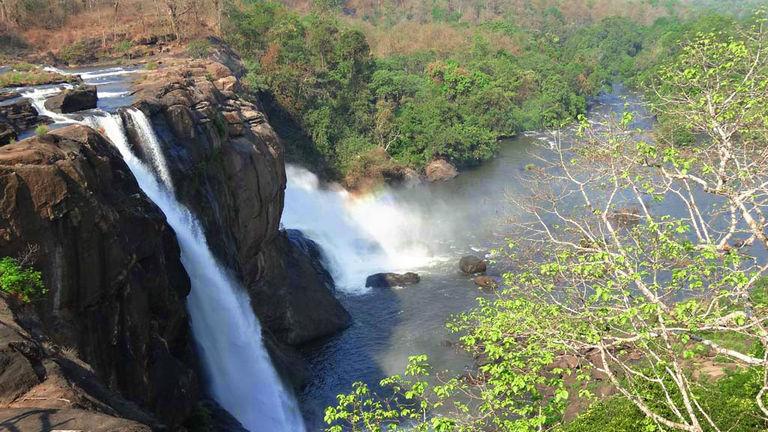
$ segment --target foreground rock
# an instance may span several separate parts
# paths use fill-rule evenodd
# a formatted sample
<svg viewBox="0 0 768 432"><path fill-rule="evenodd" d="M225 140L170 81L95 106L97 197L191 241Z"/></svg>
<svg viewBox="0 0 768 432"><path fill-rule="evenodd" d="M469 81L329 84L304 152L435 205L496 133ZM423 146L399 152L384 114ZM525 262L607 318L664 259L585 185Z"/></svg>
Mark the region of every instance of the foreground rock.
<svg viewBox="0 0 768 432"><path fill-rule="evenodd" d="M16 140L17 136L16 132L12 126L5 120L0 118L0 145L4 145Z"/></svg>
<svg viewBox="0 0 768 432"><path fill-rule="evenodd" d="M189 416L197 399L198 387L185 303L190 285L179 258L180 254L174 234L159 209L142 193L128 168L114 148L97 132L85 126L71 126L0 148L0 256L31 256L49 291L45 300L35 308L40 317L39 334L58 346L69 348L82 360L105 387L131 401L157 419L157 424L178 425ZM28 376L24 381L33 384L41 378L34 374L25 375L5 369L4 378ZM90 398L124 414L96 392ZM17 404L20 393L2 400L4 404ZM39 399L29 399L25 406L41 406ZM44 362L45 356L35 355L35 362ZM10 385L0 377L0 388ZM59 369L64 363L54 361Z"/></svg>
<svg viewBox="0 0 768 432"><path fill-rule="evenodd" d="M487 269L487 263L482 259L478 257L469 255L471 256L465 256L461 258L459 263L459 267L462 272L466 274L473 274L484 273Z"/></svg>
<svg viewBox="0 0 768 432"><path fill-rule="evenodd" d="M426 179L431 182L438 182L450 180L458 176L458 170L450 163L443 159L436 159L428 164L425 169Z"/></svg>
<svg viewBox="0 0 768 432"><path fill-rule="evenodd" d="M299 345L323 337L330 336L347 327L351 321L351 317L333 295L335 289L333 279L322 264L322 252L315 242L307 238L299 230L287 230L280 233L273 242L274 252L266 256L270 261L265 264L269 269L264 285L270 289L271 299L269 308L264 308L259 316L263 325L267 326L278 339L292 345Z"/></svg>
<svg viewBox="0 0 768 432"><path fill-rule="evenodd" d="M97 107L97 91L96 86L82 85L71 89L66 89L59 93L47 99L44 103L45 107L52 111L60 113L71 113L89 109L93 109Z"/></svg>
<svg viewBox="0 0 768 432"><path fill-rule="evenodd" d="M367 277L366 282L366 287L381 288L388 288L400 286L404 286L416 284L420 282L420 277L417 273L409 272L404 274L392 273L378 273Z"/></svg>
<svg viewBox="0 0 768 432"><path fill-rule="evenodd" d="M147 114L160 140L176 190L177 198L199 216L211 248L218 259L233 272L250 294L253 308L262 322L268 346L272 347L273 358L294 357L299 364L301 356L293 356L288 347L326 336L344 327L350 318L328 286L325 275L317 271L318 257L308 253L279 231L286 181L282 144L269 123L256 98L241 90L238 79L229 68L218 62L201 60L182 62L151 72L135 88L135 106ZM149 153L129 115L123 114L130 140L142 159ZM240 62L235 57L225 63Z"/></svg>
<svg viewBox="0 0 768 432"><path fill-rule="evenodd" d="M75 409L49 409L36 408L26 409L20 408L18 409L0 409L0 430L15 431L47 431L51 430L65 432L63 431L113 432L151 432L151 428L140 423L111 416ZM55 430L48 428L43 425L55 426Z"/></svg>

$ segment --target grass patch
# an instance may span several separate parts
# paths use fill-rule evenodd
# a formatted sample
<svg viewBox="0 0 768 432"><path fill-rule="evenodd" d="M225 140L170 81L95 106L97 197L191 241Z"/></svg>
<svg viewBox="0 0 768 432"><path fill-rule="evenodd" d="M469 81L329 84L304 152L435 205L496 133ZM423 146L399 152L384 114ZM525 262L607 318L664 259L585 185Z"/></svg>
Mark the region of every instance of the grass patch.
<svg viewBox="0 0 768 432"><path fill-rule="evenodd" d="M19 63L14 66L12 70L0 74L0 87L13 87L32 86L48 84L56 84L77 81L77 77L65 75L54 72L44 70L36 66L25 63Z"/></svg>
<svg viewBox="0 0 768 432"><path fill-rule="evenodd" d="M86 44L82 42L77 42L62 48L58 55L60 59L69 64L83 64L92 60L93 56Z"/></svg>
<svg viewBox="0 0 768 432"><path fill-rule="evenodd" d="M41 124L35 128L35 134L37 137L41 137L46 135L49 131L49 129L47 125Z"/></svg>
<svg viewBox="0 0 768 432"><path fill-rule="evenodd" d="M188 44L187 49L187 53L193 58L199 59L206 58L209 54L211 45L209 41L205 39L201 39L192 41Z"/></svg>

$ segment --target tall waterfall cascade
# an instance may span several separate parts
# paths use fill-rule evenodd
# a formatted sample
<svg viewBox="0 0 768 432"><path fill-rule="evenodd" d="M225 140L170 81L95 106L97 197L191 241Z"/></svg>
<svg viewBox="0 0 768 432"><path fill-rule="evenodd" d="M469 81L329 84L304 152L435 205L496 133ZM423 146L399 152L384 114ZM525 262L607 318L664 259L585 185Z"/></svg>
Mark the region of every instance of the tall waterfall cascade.
<svg viewBox="0 0 768 432"><path fill-rule="evenodd" d="M144 192L162 211L176 234L181 250L181 260L190 278L192 288L187 300L193 334L203 364L206 381L213 398L251 432L302 432L306 428L292 393L285 388L273 366L263 342L260 324L252 309L248 295L218 262L209 248L200 223L192 212L176 200L171 176L159 142L148 118L138 109L129 109L127 113L135 126L148 160L143 163L132 151L120 116L96 110L95 114L83 118L50 112L44 105L45 99L61 90L57 88L42 88L25 92L41 115L47 115L58 124L86 124L102 131L118 150ZM117 69L93 73L83 78L94 78L131 73Z"/></svg>
<svg viewBox="0 0 768 432"><path fill-rule="evenodd" d="M303 421L291 393L284 388L273 366L263 343L260 325L250 305L250 300L244 289L237 284L217 262L209 248L199 221L187 208L176 200L167 165L157 139L149 121L141 111L133 109L128 111L148 149L149 166L132 154L120 117L113 115L90 117L95 127L102 129L119 151L142 189L153 202L158 205L176 234L181 250L181 260L190 277L192 288L188 300L192 329L203 363L210 390L216 401L252 432L283 431L303 431Z"/></svg>

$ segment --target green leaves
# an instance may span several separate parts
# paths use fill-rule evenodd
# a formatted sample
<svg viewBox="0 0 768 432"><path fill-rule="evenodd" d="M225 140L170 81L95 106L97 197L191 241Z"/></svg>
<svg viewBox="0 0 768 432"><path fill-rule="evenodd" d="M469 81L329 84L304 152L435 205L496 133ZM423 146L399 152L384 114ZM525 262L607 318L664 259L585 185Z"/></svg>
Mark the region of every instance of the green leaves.
<svg viewBox="0 0 768 432"><path fill-rule="evenodd" d="M31 268L23 267L14 259L9 257L0 258L0 289L26 303L42 299L47 293L47 288L44 286L41 273Z"/></svg>

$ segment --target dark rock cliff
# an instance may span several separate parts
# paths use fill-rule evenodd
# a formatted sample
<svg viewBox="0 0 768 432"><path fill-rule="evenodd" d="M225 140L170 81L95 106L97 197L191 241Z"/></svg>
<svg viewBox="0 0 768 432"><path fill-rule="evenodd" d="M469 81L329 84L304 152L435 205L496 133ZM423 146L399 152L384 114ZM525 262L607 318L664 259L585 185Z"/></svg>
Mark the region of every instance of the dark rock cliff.
<svg viewBox="0 0 768 432"><path fill-rule="evenodd" d="M292 242L279 229L286 180L281 142L268 122L256 99L244 91L229 68L218 62L203 60L181 62L150 74L136 86L136 106L148 115L159 138L170 169L177 197L200 216L210 245L221 262L231 269L251 295L253 308L262 322L273 354L279 361L282 353L275 353L275 342L284 345L295 345L333 334L348 325L350 318L335 297L324 274L318 270L315 257ZM131 142L139 154L147 153L129 116L123 115Z"/></svg>
<svg viewBox="0 0 768 432"><path fill-rule="evenodd" d="M181 264L175 236L159 209L142 193L131 173L116 151L99 133L85 126L71 126L0 148L0 256L33 255L49 291L46 300L34 308L40 322L31 336L8 336L34 339L32 344L49 343L75 353L103 385L103 392L116 392L153 416L138 419L149 424L178 424L189 415L198 397L198 385L184 299L189 291L189 280ZM66 374L48 370L63 369L63 364L41 351L27 360L42 364L48 361L52 367L34 367L35 374L27 373L30 385L37 385ZM92 396L99 401L98 411L133 418L102 397ZM0 388L0 396L8 404L17 403L29 389L25 387L16 393ZM0 352L14 342L0 334ZM11 325L7 314L0 318L6 326ZM66 404L53 408L73 408Z"/></svg>

